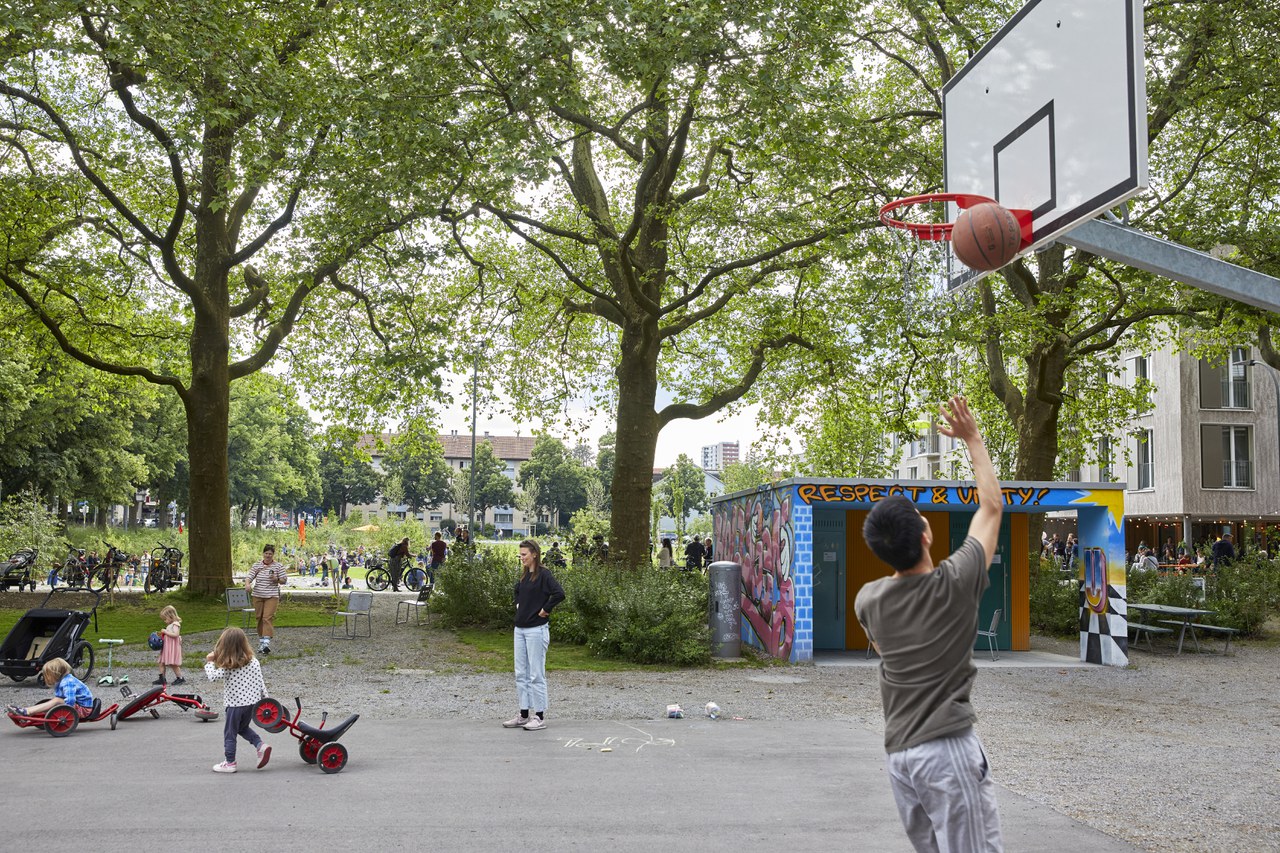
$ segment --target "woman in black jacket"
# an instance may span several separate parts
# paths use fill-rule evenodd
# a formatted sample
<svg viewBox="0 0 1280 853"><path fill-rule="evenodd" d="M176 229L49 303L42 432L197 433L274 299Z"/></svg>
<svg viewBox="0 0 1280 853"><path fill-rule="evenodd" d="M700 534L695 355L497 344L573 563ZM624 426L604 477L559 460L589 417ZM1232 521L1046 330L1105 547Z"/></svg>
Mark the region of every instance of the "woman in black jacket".
<svg viewBox="0 0 1280 853"><path fill-rule="evenodd" d="M519 709L518 715L503 723L504 727L535 731L546 728L545 713L548 704L546 678L546 655L549 644L549 617L553 608L566 597L563 588L548 569L541 565L541 549L537 542L527 538L518 545L523 574L515 585L513 598L516 611L514 634L514 663Z"/></svg>

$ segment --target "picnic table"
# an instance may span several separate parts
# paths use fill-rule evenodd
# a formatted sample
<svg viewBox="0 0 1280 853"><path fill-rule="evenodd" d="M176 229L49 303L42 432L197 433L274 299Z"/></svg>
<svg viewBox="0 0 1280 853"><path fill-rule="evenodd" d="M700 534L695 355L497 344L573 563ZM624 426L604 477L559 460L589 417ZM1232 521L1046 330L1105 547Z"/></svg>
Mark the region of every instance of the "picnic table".
<svg viewBox="0 0 1280 853"><path fill-rule="evenodd" d="M1198 653L1199 649L1198 639L1195 632L1196 620L1205 615L1211 615L1217 611L1157 604L1149 604L1129 602L1127 606L1128 610L1170 617L1163 622L1167 624L1173 624L1179 628L1177 654L1181 653L1186 632L1189 626L1192 630L1192 636Z"/></svg>

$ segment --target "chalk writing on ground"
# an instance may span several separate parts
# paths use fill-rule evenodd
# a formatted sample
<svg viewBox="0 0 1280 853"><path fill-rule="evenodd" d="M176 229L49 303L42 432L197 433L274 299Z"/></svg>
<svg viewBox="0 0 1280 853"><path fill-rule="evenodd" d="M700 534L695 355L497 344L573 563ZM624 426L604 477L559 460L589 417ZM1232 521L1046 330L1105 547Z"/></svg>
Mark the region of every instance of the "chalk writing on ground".
<svg viewBox="0 0 1280 853"><path fill-rule="evenodd" d="M649 733L629 725L622 724L638 734L630 736L610 736L601 741L591 741L584 738L564 738L564 748L598 749L606 747L612 749L627 746L634 746L637 753L647 746L675 746L675 740L671 738L656 738Z"/></svg>

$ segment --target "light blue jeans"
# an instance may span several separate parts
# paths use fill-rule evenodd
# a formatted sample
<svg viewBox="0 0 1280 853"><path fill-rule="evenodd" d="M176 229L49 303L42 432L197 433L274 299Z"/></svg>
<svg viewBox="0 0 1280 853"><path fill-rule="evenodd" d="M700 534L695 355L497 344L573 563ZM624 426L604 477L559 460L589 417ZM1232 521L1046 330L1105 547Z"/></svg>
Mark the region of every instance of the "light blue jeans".
<svg viewBox="0 0 1280 853"><path fill-rule="evenodd" d="M514 659L516 685L520 709L536 712L546 712L548 704L546 677L546 655L549 644L549 625L543 625L536 628L514 628Z"/></svg>

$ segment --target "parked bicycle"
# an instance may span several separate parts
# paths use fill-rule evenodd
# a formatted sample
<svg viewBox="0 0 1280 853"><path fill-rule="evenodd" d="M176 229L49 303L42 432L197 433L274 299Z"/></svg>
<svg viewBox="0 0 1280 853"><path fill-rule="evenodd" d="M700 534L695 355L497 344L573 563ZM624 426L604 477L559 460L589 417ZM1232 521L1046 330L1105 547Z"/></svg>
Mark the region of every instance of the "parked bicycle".
<svg viewBox="0 0 1280 853"><path fill-rule="evenodd" d="M165 591L180 586L183 580L181 566L184 554L180 549L162 544L151 552L151 565L144 581L144 592L148 594Z"/></svg>
<svg viewBox="0 0 1280 853"><path fill-rule="evenodd" d="M115 546L107 542L108 550L101 563L89 572L89 587L94 591L103 592L117 585L121 572L127 570L130 557Z"/></svg>
<svg viewBox="0 0 1280 853"><path fill-rule="evenodd" d="M385 567L381 557L371 554L365 561L366 573L366 582L369 590L380 591L386 590L391 585L391 574Z"/></svg>
<svg viewBox="0 0 1280 853"><path fill-rule="evenodd" d="M75 546L69 542L65 542L69 552L61 565L56 565L50 576L50 584L52 588L56 580L71 587L85 588L88 584L88 569L86 555L86 551Z"/></svg>
<svg viewBox="0 0 1280 853"><path fill-rule="evenodd" d="M417 592L421 591L424 586L434 586L434 580L426 566L422 562L418 562L406 570L403 580L407 588L412 591Z"/></svg>

